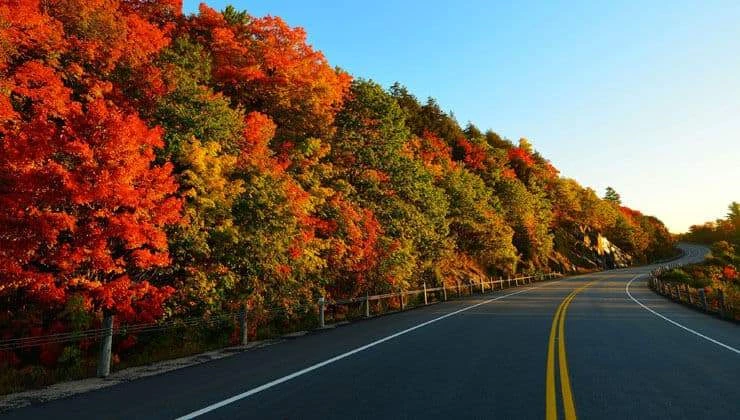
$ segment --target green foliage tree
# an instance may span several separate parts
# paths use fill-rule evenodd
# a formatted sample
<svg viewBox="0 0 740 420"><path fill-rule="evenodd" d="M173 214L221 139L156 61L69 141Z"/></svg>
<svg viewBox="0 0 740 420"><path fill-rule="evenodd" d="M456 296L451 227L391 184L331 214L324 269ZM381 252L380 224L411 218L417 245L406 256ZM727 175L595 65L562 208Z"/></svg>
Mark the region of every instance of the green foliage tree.
<svg viewBox="0 0 740 420"><path fill-rule="evenodd" d="M384 265L384 269L389 271L388 282L404 287L408 285L414 270L430 273L435 262L451 247L446 239L449 227L445 218L449 205L443 191L434 185L432 176L421 163L403 152L405 144L409 141L410 133L406 127L404 113L394 98L372 81L356 80L352 85L349 99L336 119L337 132L333 140L331 157L341 176L351 187L351 198L364 207L372 209L382 224L385 234L383 239L390 254L405 254L406 261L392 257L388 260L403 264L405 268Z"/></svg>
<svg viewBox="0 0 740 420"><path fill-rule="evenodd" d="M621 196L611 187L607 187L605 192L604 199L605 200L618 206L621 205Z"/></svg>
<svg viewBox="0 0 740 420"><path fill-rule="evenodd" d="M496 192L503 204L507 220L514 230L513 244L521 254L522 261L530 268L545 266L553 245L553 238L549 231L549 227L552 216L548 201L543 194L534 193L528 190L522 181L515 179L506 179L498 183Z"/></svg>
<svg viewBox="0 0 740 420"><path fill-rule="evenodd" d="M517 258L516 248L513 246L512 239L514 232L506 222L501 212L502 206L498 199L479 177L464 168L454 168L446 174L440 183L451 203L448 215L451 237L454 242L457 252L474 257L480 265L492 273L505 271L510 272L514 269Z"/></svg>

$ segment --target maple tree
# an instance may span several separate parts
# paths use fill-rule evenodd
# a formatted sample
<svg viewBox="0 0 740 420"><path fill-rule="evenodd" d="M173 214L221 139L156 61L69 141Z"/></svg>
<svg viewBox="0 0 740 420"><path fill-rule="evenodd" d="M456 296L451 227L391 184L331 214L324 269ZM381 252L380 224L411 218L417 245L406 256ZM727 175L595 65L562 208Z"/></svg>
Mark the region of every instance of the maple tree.
<svg viewBox="0 0 740 420"><path fill-rule="evenodd" d="M149 73L151 57L168 42L162 31L139 16L105 2L60 1L47 4L36 1L11 1L0 4L2 59L2 93L0 97L0 141L3 151L0 161L0 295L23 293L44 312L62 309L70 298L80 295L85 308L118 314L121 322L154 321L163 315L165 300L175 292L171 286L147 281L144 274L170 263L165 227L179 223L181 203L170 163L155 164L155 150L163 146L161 129L149 127L134 110L138 102L121 96L125 86L118 83L116 72L123 68ZM145 87L156 92L151 83Z"/></svg>
<svg viewBox="0 0 740 420"><path fill-rule="evenodd" d="M326 219L332 221L320 229L320 234L330 238L328 248L327 263L333 280L329 287L334 296L350 296L359 295L366 291L377 290L375 284L378 280L378 264L382 254L379 244L380 235L384 234L380 224L371 209L362 209L357 204L350 201L338 194L329 201L325 210Z"/></svg>
<svg viewBox="0 0 740 420"><path fill-rule="evenodd" d="M160 299L146 283L132 284L130 274L169 263L164 226L179 221L180 200L172 195L178 187L171 176L171 164L153 166L154 148L162 146L161 130L148 128L143 121L99 100L83 104L71 100L71 93L52 69L37 62L30 62L16 68L10 92L11 98L26 112L18 112L15 119L7 121L1 132L4 153L0 159L0 195L3 232L0 246L2 289L7 290L22 289L46 304L62 304L67 294L77 290L85 292L97 307L131 313L130 299ZM170 294L172 289L165 287L160 292Z"/></svg>
<svg viewBox="0 0 740 420"><path fill-rule="evenodd" d="M350 81L349 76L330 67L321 52L315 50L306 43L306 32L301 28L290 28L281 18L270 16L259 18L237 13L222 14L201 3L198 15L189 20L189 32L213 54L213 76L215 88L222 91L246 109L266 113L277 123L279 128L277 135L282 139L296 140L311 136L318 137L325 135L330 128L335 114L341 106Z"/></svg>

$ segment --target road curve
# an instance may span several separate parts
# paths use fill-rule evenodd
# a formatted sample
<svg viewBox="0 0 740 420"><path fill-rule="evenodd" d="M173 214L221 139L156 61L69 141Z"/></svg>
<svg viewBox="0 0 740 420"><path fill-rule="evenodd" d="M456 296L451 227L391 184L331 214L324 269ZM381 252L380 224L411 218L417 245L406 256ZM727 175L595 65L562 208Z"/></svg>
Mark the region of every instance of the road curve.
<svg viewBox="0 0 740 420"><path fill-rule="evenodd" d="M5 413L4 418L58 418L276 418L520 418L737 418L740 408L740 352L740 327L668 301L647 289L644 278L653 265L584 275L437 305L355 323L246 352L228 358ZM702 246L682 245L686 253L681 262L700 261L707 250Z"/></svg>

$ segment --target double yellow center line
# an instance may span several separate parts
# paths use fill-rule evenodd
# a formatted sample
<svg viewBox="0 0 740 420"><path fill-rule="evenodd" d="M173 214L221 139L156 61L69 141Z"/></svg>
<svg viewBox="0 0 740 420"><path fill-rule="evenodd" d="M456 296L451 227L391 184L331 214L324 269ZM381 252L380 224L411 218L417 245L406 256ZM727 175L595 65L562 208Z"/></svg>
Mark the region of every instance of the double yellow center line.
<svg viewBox="0 0 740 420"><path fill-rule="evenodd" d="M558 414L556 397L555 374L555 342L557 341L558 362L562 401L564 415L566 420L576 420L576 415L575 406L569 376L565 346L565 338L564 323L568 307L577 294L592 285L596 281L592 281L576 289L567 296L559 305L553 319L549 338L547 359L546 388L546 420L557 420Z"/></svg>

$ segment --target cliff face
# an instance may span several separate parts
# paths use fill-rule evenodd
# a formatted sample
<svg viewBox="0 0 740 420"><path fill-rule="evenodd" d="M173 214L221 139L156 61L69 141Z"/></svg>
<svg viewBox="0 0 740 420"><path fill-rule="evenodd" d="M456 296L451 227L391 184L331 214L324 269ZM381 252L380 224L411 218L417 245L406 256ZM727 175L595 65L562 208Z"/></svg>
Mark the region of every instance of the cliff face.
<svg viewBox="0 0 740 420"><path fill-rule="evenodd" d="M587 227L577 225L575 226L557 228L554 232L555 240L555 251L550 263L554 268L565 271L572 271L619 268L630 266L634 258L609 241L607 237Z"/></svg>

